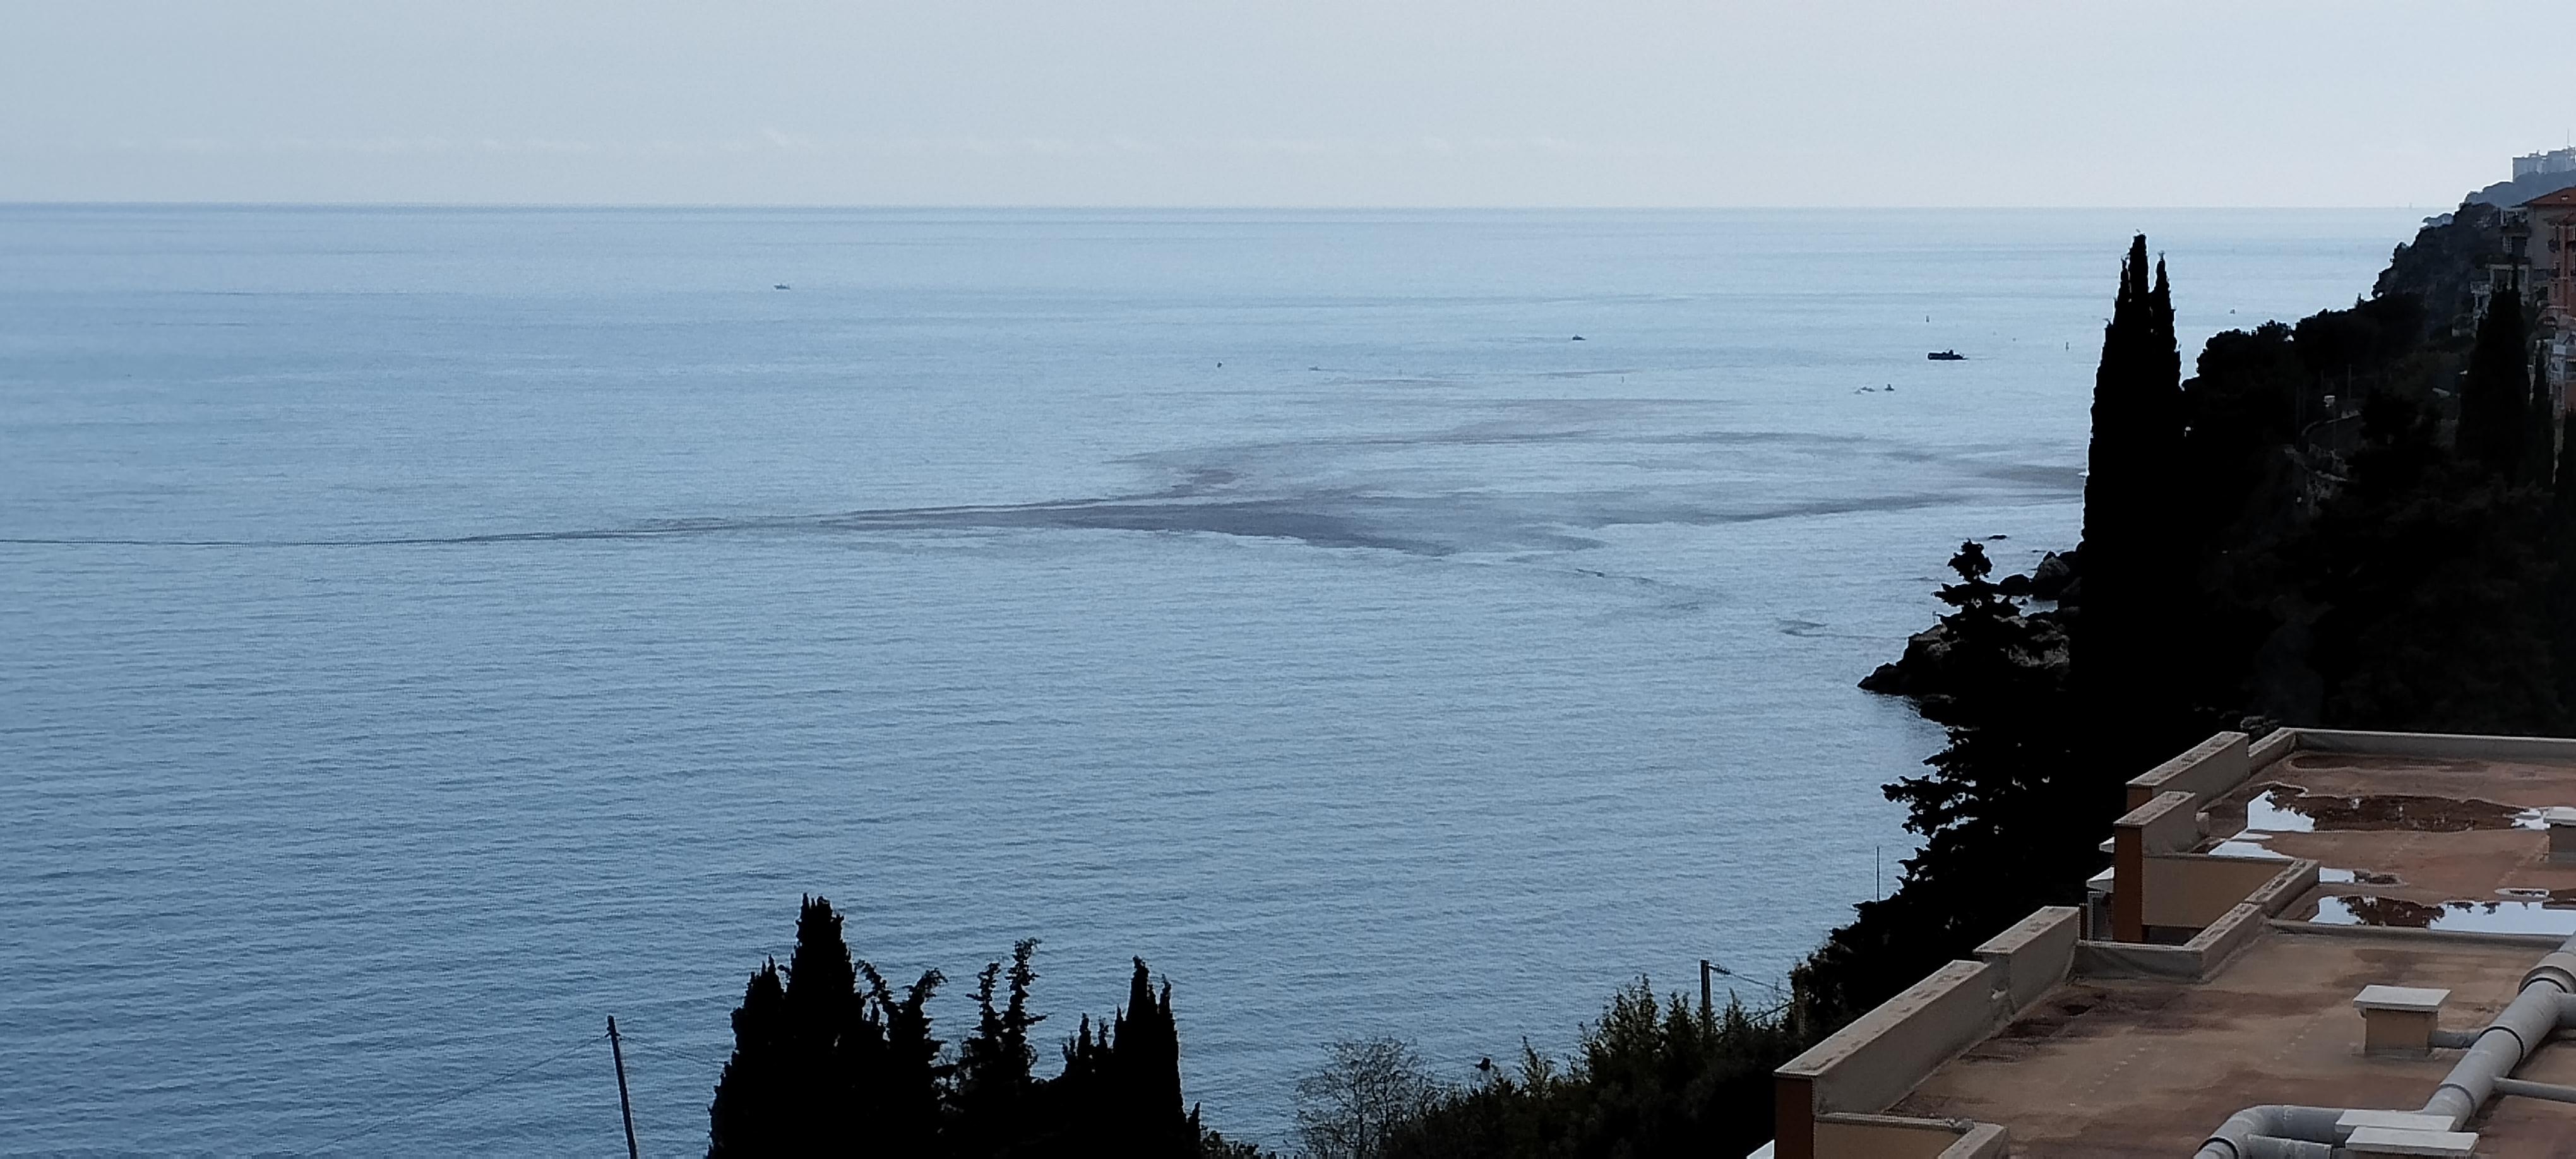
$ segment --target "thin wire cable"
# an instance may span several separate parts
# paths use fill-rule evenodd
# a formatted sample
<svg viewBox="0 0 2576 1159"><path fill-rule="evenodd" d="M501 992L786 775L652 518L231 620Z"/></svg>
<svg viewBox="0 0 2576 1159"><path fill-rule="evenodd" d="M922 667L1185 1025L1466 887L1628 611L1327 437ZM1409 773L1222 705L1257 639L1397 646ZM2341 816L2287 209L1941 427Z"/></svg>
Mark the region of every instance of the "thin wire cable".
<svg viewBox="0 0 2576 1159"><path fill-rule="evenodd" d="M425 1112L481 1092L589 1048L608 1037L604 1032L579 1042L543 1059L395 1115L386 1117L358 1130L325 1141L311 1150L319 1151L335 1147Z"/></svg>

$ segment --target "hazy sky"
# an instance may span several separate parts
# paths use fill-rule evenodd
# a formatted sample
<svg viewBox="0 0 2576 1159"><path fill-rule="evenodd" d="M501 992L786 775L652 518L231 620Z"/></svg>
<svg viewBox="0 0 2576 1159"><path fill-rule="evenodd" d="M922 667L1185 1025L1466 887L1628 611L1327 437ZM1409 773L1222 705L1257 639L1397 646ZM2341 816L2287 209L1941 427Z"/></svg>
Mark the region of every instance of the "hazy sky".
<svg viewBox="0 0 2576 1159"><path fill-rule="evenodd" d="M0 0L0 200L1182 205L2441 205L2506 173L2509 154L2565 144L2576 114L2555 46L2576 42L2576 2L2309 0L1951 3L1928 0L1773 3L1476 0L727 2Z"/></svg>

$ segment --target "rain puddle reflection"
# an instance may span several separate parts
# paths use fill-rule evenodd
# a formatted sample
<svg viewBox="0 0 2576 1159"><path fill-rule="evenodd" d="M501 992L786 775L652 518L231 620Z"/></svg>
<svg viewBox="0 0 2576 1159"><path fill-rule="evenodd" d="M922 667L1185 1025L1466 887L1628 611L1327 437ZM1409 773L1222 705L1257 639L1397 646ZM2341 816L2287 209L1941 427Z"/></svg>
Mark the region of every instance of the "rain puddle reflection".
<svg viewBox="0 0 2576 1159"><path fill-rule="evenodd" d="M2449 901L2432 905L2398 898L2351 895L2321 897L2316 915L2308 920L2316 924L2417 928L2459 932L2529 933L2564 936L2576 933L2576 905L2560 900Z"/></svg>
<svg viewBox="0 0 2576 1159"><path fill-rule="evenodd" d="M2313 794L2297 785L2275 784L2247 803L2246 830L2267 833L2334 831L2389 831L2454 832L2516 828L2543 829L2542 812L2478 799L2402 794L2345 795Z"/></svg>

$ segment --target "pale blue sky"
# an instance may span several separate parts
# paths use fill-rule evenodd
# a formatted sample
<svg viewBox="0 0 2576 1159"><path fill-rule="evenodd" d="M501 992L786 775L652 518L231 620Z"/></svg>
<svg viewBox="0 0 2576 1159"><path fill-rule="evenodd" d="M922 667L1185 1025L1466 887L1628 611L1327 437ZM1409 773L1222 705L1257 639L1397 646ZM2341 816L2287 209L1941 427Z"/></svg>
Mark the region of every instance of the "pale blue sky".
<svg viewBox="0 0 2576 1159"><path fill-rule="evenodd" d="M2565 143L2576 116L2556 47L2576 41L2576 5L2562 0L1935 3L1592 2L991 0L814 3L280 2L273 0L0 0L0 199L653 203L1184 205L2440 205L2505 174L2509 154Z"/></svg>

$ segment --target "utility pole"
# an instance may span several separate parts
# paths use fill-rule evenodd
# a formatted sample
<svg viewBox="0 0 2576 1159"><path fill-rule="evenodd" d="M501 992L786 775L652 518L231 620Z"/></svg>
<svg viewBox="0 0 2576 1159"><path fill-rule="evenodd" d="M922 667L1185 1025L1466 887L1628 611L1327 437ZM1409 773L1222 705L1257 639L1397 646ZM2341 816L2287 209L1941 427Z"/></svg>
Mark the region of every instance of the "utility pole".
<svg viewBox="0 0 2576 1159"><path fill-rule="evenodd" d="M614 1017L610 1016L607 1022L607 1034L612 1046L612 1052L619 1088L624 1131L630 1159L640 1159L633 1121L627 1079L622 1057L622 1047Z"/></svg>
<svg viewBox="0 0 2576 1159"><path fill-rule="evenodd" d="M1700 960L1700 977L1702 996L1702 1007L1703 1017L1713 1013L1712 976L1712 961L1704 958Z"/></svg>

